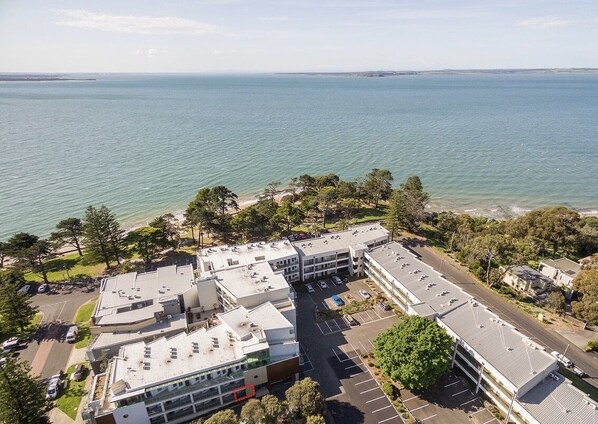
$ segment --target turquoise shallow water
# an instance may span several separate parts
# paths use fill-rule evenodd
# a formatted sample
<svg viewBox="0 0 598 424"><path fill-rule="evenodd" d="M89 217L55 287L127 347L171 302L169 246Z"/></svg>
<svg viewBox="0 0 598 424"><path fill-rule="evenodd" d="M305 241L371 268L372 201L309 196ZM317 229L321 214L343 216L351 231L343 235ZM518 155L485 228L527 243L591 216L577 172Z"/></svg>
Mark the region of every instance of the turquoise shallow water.
<svg viewBox="0 0 598 424"><path fill-rule="evenodd" d="M223 183L243 197L257 193L272 179L287 181L294 175L334 172L346 179L363 175L374 167L390 169L398 183L411 174L419 174L437 206L482 212L514 211L559 203L586 210L598 210L598 75L551 75L409 76L381 78L357 78L279 75L231 76L168 75L98 75L96 81L0 83L0 240L20 230L46 235L60 218L81 214L86 205L106 203L127 226L161 213L183 208L199 187Z"/></svg>

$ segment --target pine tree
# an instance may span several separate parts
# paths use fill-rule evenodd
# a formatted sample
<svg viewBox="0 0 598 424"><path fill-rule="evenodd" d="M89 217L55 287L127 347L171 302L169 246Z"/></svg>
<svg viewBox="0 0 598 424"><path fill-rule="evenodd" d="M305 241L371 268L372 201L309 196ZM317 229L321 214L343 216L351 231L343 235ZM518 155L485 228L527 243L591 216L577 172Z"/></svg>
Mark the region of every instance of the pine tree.
<svg viewBox="0 0 598 424"><path fill-rule="evenodd" d="M119 264L123 251L123 244L124 234L115 216L106 206L103 205L98 209L90 205L86 210L83 231L86 247L92 257L105 262L106 266L110 268L110 262L114 260Z"/></svg>
<svg viewBox="0 0 598 424"><path fill-rule="evenodd" d="M49 408L49 405L45 398L45 388L38 378L33 378L29 376L30 367L24 362L18 361L14 358L10 357L5 357L0 365L0 423L5 424L48 424L49 420L46 414Z"/></svg>
<svg viewBox="0 0 598 424"><path fill-rule="evenodd" d="M6 333L13 333L19 330L23 332L33 319L39 308L32 305L27 294L18 292L18 289L25 281L21 273L14 271L0 275L0 324Z"/></svg>
<svg viewBox="0 0 598 424"><path fill-rule="evenodd" d="M68 244L76 248L80 256L83 255L80 241L83 234L83 222L78 218L68 218L60 221L56 226L57 231L52 233L50 237L51 240L60 246Z"/></svg>

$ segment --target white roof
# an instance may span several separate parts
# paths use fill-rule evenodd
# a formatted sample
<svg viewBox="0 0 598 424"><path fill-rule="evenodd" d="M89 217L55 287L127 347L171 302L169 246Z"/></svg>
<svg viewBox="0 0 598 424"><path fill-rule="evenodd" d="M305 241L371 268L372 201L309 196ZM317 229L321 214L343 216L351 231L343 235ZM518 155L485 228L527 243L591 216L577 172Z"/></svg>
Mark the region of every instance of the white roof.
<svg viewBox="0 0 598 424"><path fill-rule="evenodd" d="M537 377L539 372L555 367L556 360L513 327L501 320L493 313L455 285L445 279L431 267L417 259L412 252L401 245L394 242L374 249L368 254L417 298L410 301L425 303L438 313L437 318L477 352L486 362L496 369L509 381L518 388L523 386L529 381Z"/></svg>
<svg viewBox="0 0 598 424"><path fill-rule="evenodd" d="M235 268L231 268L217 272L216 276L220 285L237 299L241 299L245 297L260 294L266 294L270 291L285 290L289 291L289 285L282 273L276 273L272 271L269 264L265 262L253 264L245 266L239 266Z"/></svg>
<svg viewBox="0 0 598 424"><path fill-rule="evenodd" d="M249 311L241 306L218 315L221 324L207 330L203 328L190 333L181 333L169 338L163 337L147 343L140 342L123 346L120 351L119 356L114 358L110 378L110 385L126 383L127 392L112 397L111 401L126 397L142 389L160 385L172 380L218 368L241 360L249 353L269 348L263 326L287 328L292 326L275 307L268 303Z"/></svg>
<svg viewBox="0 0 598 424"><path fill-rule="evenodd" d="M263 261L271 262L297 255L297 253L291 243L285 240L273 242L263 242L233 246L222 246L203 249L199 252L198 257L199 261L203 263L210 262L212 271L217 271L241 265L247 265Z"/></svg>
<svg viewBox="0 0 598 424"><path fill-rule="evenodd" d="M341 250L345 250L352 246L363 245L367 246L372 243L388 238L388 232L379 223L353 227L348 230L326 234L320 237L293 242L293 244L301 256L311 256L329 252L335 252Z"/></svg>
<svg viewBox="0 0 598 424"><path fill-rule="evenodd" d="M107 278L102 281L99 299L94 314L96 324L103 325L136 322L153 317L155 313L163 309L159 302L169 302L178 301L177 296L183 293L194 285L193 265L180 266L172 265L173 266L162 267L153 272L141 273L132 272ZM133 309L133 305L145 303L143 307Z"/></svg>
<svg viewBox="0 0 598 424"><path fill-rule="evenodd" d="M572 386L571 382L567 380L561 375L557 373L553 373L518 399L518 403L531 413L537 420L543 424L565 424L598 423L598 405L582 392Z"/></svg>

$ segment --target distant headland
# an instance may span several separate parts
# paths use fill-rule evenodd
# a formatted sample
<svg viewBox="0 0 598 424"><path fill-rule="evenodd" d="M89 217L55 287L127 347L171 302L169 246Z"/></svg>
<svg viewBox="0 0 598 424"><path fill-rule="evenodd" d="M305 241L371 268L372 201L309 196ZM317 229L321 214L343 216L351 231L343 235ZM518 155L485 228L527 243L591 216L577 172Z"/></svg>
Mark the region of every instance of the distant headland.
<svg viewBox="0 0 598 424"><path fill-rule="evenodd" d="M97 79L93 78L71 77L72 76L61 74L0 74L0 81L7 82L36 82L59 81L94 81Z"/></svg>
<svg viewBox="0 0 598 424"><path fill-rule="evenodd" d="M416 71L366 71L344 72L303 72L281 73L287 75L303 75L326 76L373 77L386 77L412 75L464 75L487 74L598 74L598 68L538 68L536 69L449 69Z"/></svg>

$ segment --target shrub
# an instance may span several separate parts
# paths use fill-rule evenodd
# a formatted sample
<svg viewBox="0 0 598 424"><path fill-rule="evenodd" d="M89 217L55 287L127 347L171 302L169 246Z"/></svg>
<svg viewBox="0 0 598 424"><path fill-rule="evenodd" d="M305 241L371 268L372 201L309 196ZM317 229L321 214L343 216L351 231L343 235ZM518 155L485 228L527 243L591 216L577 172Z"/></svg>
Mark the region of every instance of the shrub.
<svg viewBox="0 0 598 424"><path fill-rule="evenodd" d="M393 398L394 398L394 388L392 384L388 382L384 382L381 388L384 393L385 394L390 397Z"/></svg>
<svg viewBox="0 0 598 424"><path fill-rule="evenodd" d="M598 351L598 340L589 340L587 344L587 350L590 351Z"/></svg>

